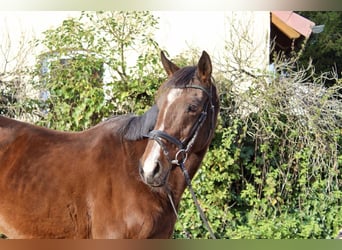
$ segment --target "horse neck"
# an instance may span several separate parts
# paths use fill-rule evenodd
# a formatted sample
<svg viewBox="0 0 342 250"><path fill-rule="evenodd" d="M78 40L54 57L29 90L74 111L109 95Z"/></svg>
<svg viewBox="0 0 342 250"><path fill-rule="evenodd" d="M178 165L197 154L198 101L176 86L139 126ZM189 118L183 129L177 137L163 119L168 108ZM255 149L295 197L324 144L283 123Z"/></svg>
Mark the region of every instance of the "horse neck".
<svg viewBox="0 0 342 250"><path fill-rule="evenodd" d="M131 162L133 164L132 167L133 167L135 171L139 171L138 168L139 161L143 154L147 144L147 140L130 141L124 140L123 144L124 150L124 152L127 157Z"/></svg>

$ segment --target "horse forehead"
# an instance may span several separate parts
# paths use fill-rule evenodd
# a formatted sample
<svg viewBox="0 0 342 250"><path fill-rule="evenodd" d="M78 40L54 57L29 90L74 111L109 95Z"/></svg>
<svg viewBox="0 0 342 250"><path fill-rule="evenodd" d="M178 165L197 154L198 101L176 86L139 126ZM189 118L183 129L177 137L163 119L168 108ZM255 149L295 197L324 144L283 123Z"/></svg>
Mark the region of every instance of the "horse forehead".
<svg viewBox="0 0 342 250"><path fill-rule="evenodd" d="M167 110L173 102L174 102L181 97L183 97L180 99L185 101L187 98L187 97L191 98L196 97L199 99L203 98L204 96L204 94L202 90L201 89L191 88L173 88L167 93L166 97L166 101L165 110Z"/></svg>
<svg viewBox="0 0 342 250"><path fill-rule="evenodd" d="M183 89L178 88L174 88L172 89L171 89L167 95L167 102L166 107L167 109L170 105L172 103L179 97L180 97L183 91Z"/></svg>

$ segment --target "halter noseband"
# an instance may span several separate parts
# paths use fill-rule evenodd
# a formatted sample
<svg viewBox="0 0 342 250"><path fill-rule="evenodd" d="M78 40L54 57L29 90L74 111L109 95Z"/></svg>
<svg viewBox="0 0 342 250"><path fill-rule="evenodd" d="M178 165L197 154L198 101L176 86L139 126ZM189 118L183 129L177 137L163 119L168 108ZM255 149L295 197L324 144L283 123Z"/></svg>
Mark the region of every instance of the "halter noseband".
<svg viewBox="0 0 342 250"><path fill-rule="evenodd" d="M180 163L184 163L187 159L187 155L192 147L198 135L200 129L204 123L207 117L209 107L212 113L212 118L210 126L210 129L213 130L214 124L214 106L212 102L212 89L209 91L205 88L199 85L188 85L182 88L190 88L199 89L206 93L208 97L208 101L202 111L198 119L191 129L190 136L186 138L181 141L165 132L160 130L153 130L148 133L145 137L154 140L159 144L163 151L165 155L172 164L180 165ZM178 149L174 160L170 160L168 151L165 145L162 140L163 139L175 145ZM210 137L210 133L209 132L208 141Z"/></svg>

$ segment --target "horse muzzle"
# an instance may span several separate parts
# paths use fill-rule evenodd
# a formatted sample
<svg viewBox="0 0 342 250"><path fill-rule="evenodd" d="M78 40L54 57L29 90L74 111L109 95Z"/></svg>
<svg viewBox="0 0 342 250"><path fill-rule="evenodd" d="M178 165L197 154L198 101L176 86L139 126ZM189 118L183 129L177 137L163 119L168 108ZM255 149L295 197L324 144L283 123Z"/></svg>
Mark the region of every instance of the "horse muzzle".
<svg viewBox="0 0 342 250"><path fill-rule="evenodd" d="M165 185L167 181L169 175L169 171L164 171L163 169L162 163L158 161L153 165L155 166L151 166L147 167L148 171L143 170L146 169L141 163L139 166L139 173L144 183L152 187L161 187Z"/></svg>

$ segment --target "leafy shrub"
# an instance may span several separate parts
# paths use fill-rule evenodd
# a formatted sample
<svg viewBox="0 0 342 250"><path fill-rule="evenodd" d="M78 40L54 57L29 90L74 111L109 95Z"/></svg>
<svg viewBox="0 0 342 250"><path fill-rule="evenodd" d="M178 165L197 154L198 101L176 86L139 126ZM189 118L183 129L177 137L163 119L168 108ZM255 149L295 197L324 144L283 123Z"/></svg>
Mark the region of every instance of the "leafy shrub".
<svg viewBox="0 0 342 250"><path fill-rule="evenodd" d="M152 104L154 93L161 83L161 68L159 64L159 54L158 45L152 40L152 32L158 23L156 19L148 12L83 12L80 18L71 18L64 21L60 27L45 31L44 36L41 40L36 41L37 45L43 45L47 50L41 54L34 73L36 81L35 86L44 96L40 102L41 117L39 124L55 129L66 130L83 130L98 123L104 118L114 114L122 114L132 112L142 113ZM132 51L138 51L136 62L128 62L128 57L132 55Z"/></svg>
<svg viewBox="0 0 342 250"><path fill-rule="evenodd" d="M214 140L199 172L193 181L193 186L218 238L246 238L250 239L271 238L281 239L292 238L334 238L342 224L340 216L342 195L341 188L341 172L338 167L341 162L341 105L340 84L329 88L323 88L322 77L311 83L306 82L305 76L311 69L294 69L296 61L288 62L279 60L275 72L286 72L286 76L272 73L264 77L255 78L249 90L242 94L234 94L227 84L221 85L221 120ZM203 225L187 191L181 205L180 219L176 226L175 237L209 238L209 234ZM249 110L240 109L242 105Z"/></svg>

